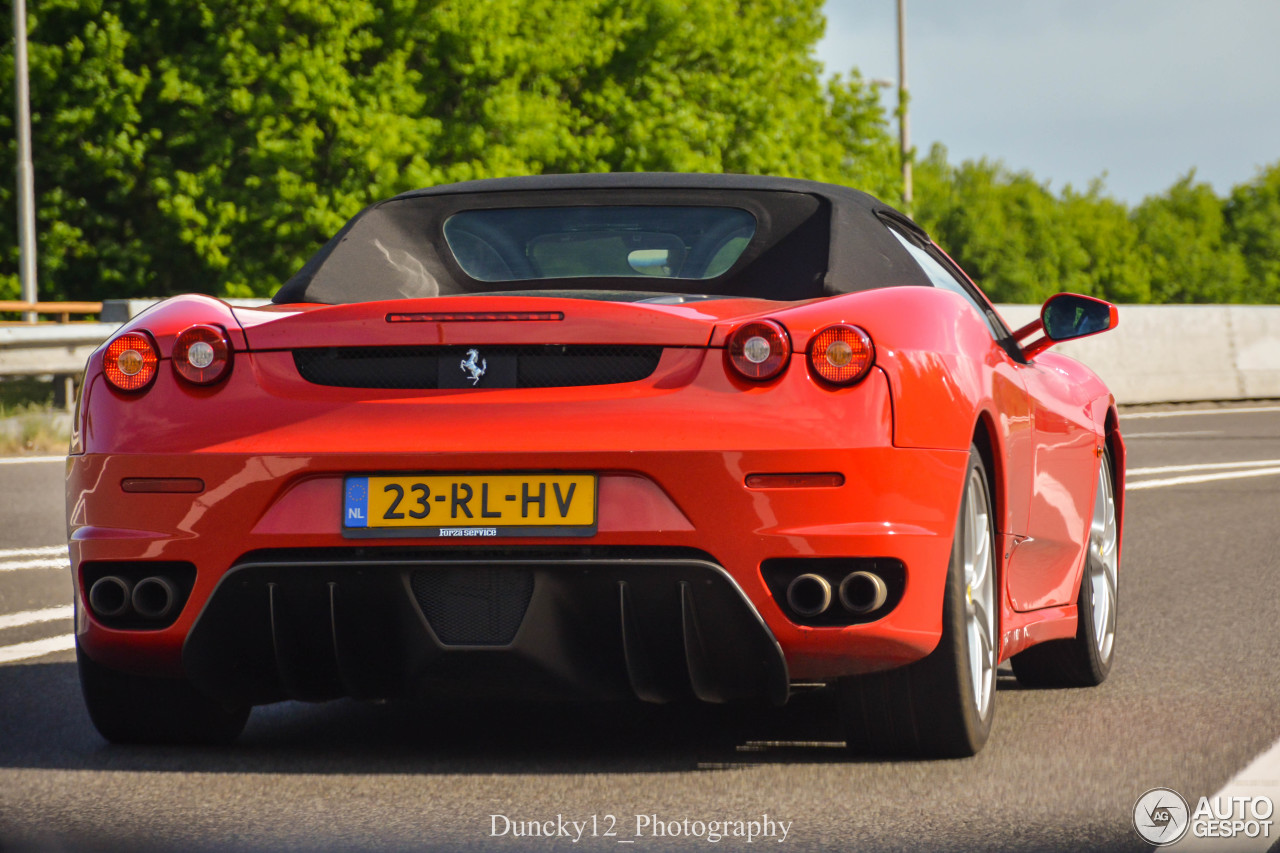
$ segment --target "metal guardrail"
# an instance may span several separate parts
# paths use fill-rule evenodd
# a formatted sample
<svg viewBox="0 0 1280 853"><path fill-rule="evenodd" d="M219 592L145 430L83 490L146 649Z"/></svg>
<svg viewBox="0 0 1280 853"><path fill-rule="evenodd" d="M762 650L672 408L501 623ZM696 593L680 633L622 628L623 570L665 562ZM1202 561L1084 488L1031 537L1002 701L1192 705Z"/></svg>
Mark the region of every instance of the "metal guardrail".
<svg viewBox="0 0 1280 853"><path fill-rule="evenodd" d="M70 315L77 314L83 315L92 314L97 315L102 313L104 302L32 302L8 300L0 300L0 313L29 313L55 315L58 321L63 323L70 322Z"/></svg>
<svg viewBox="0 0 1280 853"><path fill-rule="evenodd" d="M0 377L49 375L62 376L79 376L82 372L89 355L118 327L119 323L87 322L72 323L0 325Z"/></svg>
<svg viewBox="0 0 1280 853"><path fill-rule="evenodd" d="M8 377L48 375L78 379L90 354L120 325L157 303L160 299L122 299L99 302L43 302L0 301L0 312L24 312L33 310L62 317L71 314L97 314L100 320L48 323L0 323L0 378ZM226 301L233 305L249 307L269 303L264 299L234 299Z"/></svg>
<svg viewBox="0 0 1280 853"><path fill-rule="evenodd" d="M25 321L17 322L0 322L0 377L51 376L62 381L55 388L55 402L70 411L75 392L75 386L91 353L119 324L71 320L72 315L103 315L103 302L31 302L23 300L0 300L0 313L22 313ZM53 315L55 323L37 323L25 322L41 315Z"/></svg>
<svg viewBox="0 0 1280 853"><path fill-rule="evenodd" d="M89 355L118 324L71 320L72 315L102 315L104 302L30 302L22 300L0 300L0 313L53 315L55 323L0 322L0 376L23 376L50 375L74 378L79 376Z"/></svg>

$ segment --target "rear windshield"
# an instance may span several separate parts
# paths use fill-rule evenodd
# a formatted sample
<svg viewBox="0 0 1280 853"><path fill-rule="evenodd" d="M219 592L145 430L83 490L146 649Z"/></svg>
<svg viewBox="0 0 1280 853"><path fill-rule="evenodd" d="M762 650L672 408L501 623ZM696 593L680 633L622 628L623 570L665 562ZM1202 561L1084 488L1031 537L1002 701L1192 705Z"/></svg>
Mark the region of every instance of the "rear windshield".
<svg viewBox="0 0 1280 853"><path fill-rule="evenodd" d="M742 255L757 230L756 218L749 212L739 208L702 206L574 206L470 210L457 213L446 219L443 230L448 247L462 270L475 280L490 282L577 278L644 277L692 280L713 279L727 272Z"/></svg>

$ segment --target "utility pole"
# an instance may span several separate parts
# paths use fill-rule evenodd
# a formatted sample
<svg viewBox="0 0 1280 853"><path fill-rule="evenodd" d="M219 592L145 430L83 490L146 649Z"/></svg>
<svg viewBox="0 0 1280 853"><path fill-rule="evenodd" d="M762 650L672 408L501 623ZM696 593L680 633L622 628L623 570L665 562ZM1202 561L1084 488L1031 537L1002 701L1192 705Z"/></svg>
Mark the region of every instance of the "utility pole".
<svg viewBox="0 0 1280 853"><path fill-rule="evenodd" d="M20 252L20 277L23 301L30 303L37 302L36 257L36 237L34 207L34 180L31 150L31 141L25 0L14 0L13 9L14 26L15 102L17 141L18 222ZM24 320L32 324L38 319L35 311L24 312Z"/></svg>
<svg viewBox="0 0 1280 853"><path fill-rule="evenodd" d="M898 116L900 132L900 148L903 183L903 200L906 213L911 216L913 197L912 167L910 157L910 140L908 106L908 90L906 74L905 0L897 0L898 90Z"/></svg>

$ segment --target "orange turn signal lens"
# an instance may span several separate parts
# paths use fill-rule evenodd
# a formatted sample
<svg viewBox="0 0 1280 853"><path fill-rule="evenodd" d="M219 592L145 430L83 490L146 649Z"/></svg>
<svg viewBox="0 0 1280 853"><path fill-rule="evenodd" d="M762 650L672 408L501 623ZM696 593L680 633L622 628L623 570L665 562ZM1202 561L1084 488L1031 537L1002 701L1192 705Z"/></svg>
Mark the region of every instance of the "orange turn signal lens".
<svg viewBox="0 0 1280 853"><path fill-rule="evenodd" d="M109 382L118 389L124 391L140 391L148 387L156 375L159 359L159 354L149 336L140 332L129 332L109 341L104 358L104 373Z"/></svg>
<svg viewBox="0 0 1280 853"><path fill-rule="evenodd" d="M811 339L808 350L809 363L814 373L827 382L843 386L855 384L867 375L874 362L875 352L873 343L866 331L857 326L842 324L828 327L820 331Z"/></svg>
<svg viewBox="0 0 1280 853"><path fill-rule="evenodd" d="M185 330L176 337L172 357L173 368L181 378L198 385L207 385L217 382L228 373L231 362L231 348L225 333L220 327L209 325L195 325Z"/></svg>
<svg viewBox="0 0 1280 853"><path fill-rule="evenodd" d="M765 320L746 324L731 334L727 343L727 352L730 363L735 372L744 378L756 381L764 381L774 378L784 370L790 354L790 343L786 332L781 325L773 321Z"/></svg>

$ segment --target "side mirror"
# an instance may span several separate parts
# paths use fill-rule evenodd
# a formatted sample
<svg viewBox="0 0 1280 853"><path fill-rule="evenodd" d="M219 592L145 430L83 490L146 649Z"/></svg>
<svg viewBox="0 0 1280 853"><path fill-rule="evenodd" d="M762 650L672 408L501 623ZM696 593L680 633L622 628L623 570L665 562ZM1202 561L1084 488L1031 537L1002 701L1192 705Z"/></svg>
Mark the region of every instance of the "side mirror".
<svg viewBox="0 0 1280 853"><path fill-rule="evenodd" d="M1023 347L1023 355L1029 359L1058 342L1080 338L1100 333L1115 327L1118 323L1118 310L1116 306L1106 301L1083 295L1070 293L1061 293L1050 297L1043 305L1040 318L1014 332L1014 338L1019 342L1037 332L1043 332L1043 337Z"/></svg>

